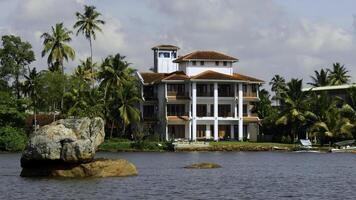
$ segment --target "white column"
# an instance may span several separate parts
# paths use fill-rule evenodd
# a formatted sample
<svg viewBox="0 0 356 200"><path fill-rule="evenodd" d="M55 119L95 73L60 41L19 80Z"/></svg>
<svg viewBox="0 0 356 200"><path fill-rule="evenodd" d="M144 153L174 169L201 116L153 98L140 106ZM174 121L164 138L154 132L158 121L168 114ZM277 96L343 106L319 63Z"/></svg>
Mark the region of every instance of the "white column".
<svg viewBox="0 0 356 200"><path fill-rule="evenodd" d="M230 133L231 139L234 139L235 138L234 133L234 124L231 124L231 132Z"/></svg>
<svg viewBox="0 0 356 200"><path fill-rule="evenodd" d="M210 125L208 123L206 126L206 132L205 130L206 138L206 139L210 139L211 135Z"/></svg>
<svg viewBox="0 0 356 200"><path fill-rule="evenodd" d="M239 83L238 92L238 111L239 127L239 132L238 130L239 135L238 137L239 141L242 141L243 139L243 84L241 83Z"/></svg>
<svg viewBox="0 0 356 200"><path fill-rule="evenodd" d="M190 119L189 123L188 127L189 125L188 134L188 140L190 141L192 138L192 119L191 121Z"/></svg>
<svg viewBox="0 0 356 200"><path fill-rule="evenodd" d="M218 141L219 137L218 139L218 84L216 83L214 83L214 141Z"/></svg>
<svg viewBox="0 0 356 200"><path fill-rule="evenodd" d="M238 92L238 86L236 82L234 85L234 97L235 95L234 104L234 118L237 118L238 116L238 106L237 102Z"/></svg>
<svg viewBox="0 0 356 200"><path fill-rule="evenodd" d="M166 132L165 137L167 142L169 139L168 129L168 125L166 123L165 125L165 134Z"/></svg>
<svg viewBox="0 0 356 200"><path fill-rule="evenodd" d="M197 101L196 96L196 84L194 81L192 84L192 140L195 141L196 139L196 127L197 129L196 120L196 106L197 102L195 101Z"/></svg>

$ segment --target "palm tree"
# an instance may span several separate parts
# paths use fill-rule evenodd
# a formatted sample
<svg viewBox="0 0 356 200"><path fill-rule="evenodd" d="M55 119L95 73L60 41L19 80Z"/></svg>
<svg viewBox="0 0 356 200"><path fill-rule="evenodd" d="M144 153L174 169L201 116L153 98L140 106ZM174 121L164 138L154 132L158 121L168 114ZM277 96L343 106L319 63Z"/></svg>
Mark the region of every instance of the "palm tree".
<svg viewBox="0 0 356 200"><path fill-rule="evenodd" d="M94 85L95 75L95 71L91 70L98 64L92 62L90 58L88 58L84 61L81 60L79 65L78 66L75 70L75 75L86 82L92 82Z"/></svg>
<svg viewBox="0 0 356 200"><path fill-rule="evenodd" d="M125 134L126 127L130 124L136 122L136 123L140 121L140 112L137 107L137 106L140 101L140 96L137 89L136 84L137 83L133 81L125 84L126 85L120 89L122 90L119 90L118 95L120 101L120 105L119 109L120 117L122 121L123 129L123 134Z"/></svg>
<svg viewBox="0 0 356 200"><path fill-rule="evenodd" d="M53 70L59 70L60 67L63 74L64 72L64 68L63 64L64 60L68 61L69 58L73 60L74 60L75 56L75 52L73 48L67 44L71 41L71 39L70 35L73 33L63 26L63 23L58 23L53 27L52 25L52 32L50 33L43 33L40 38L43 38L43 43L44 47L42 53L42 57L43 57L48 53L47 63L48 63L50 69Z"/></svg>
<svg viewBox="0 0 356 200"><path fill-rule="evenodd" d="M122 56L119 54L114 55L116 56L108 56L103 62L100 70L98 73L98 77L101 81L99 87L104 89L104 98L107 99L109 90L113 90L112 91L120 89L123 86L124 82L129 80L131 75L134 71L130 68L129 67L129 63L124 60L126 56Z"/></svg>
<svg viewBox="0 0 356 200"><path fill-rule="evenodd" d="M316 71L316 70L314 71L315 75L314 77L312 76L311 75L312 82L308 83L310 85L314 87L326 86L329 85L329 80L328 75L329 71L327 70L321 69L320 72Z"/></svg>
<svg viewBox="0 0 356 200"><path fill-rule="evenodd" d="M350 76L348 75L349 71L347 71L344 65L340 65L340 63L334 63L333 65L333 69L328 69L329 73L330 73L328 78L331 85L341 85L346 84L350 82Z"/></svg>
<svg viewBox="0 0 356 200"><path fill-rule="evenodd" d="M281 114L279 118L276 122L276 125L283 125L290 126L290 130L291 130L290 134L292 135L293 140L298 137L301 129L309 119L314 118L314 114L307 110L306 103L306 93L302 92L302 80L292 79L287 85L286 90L281 93L281 97L284 101L284 105L282 109Z"/></svg>
<svg viewBox="0 0 356 200"><path fill-rule="evenodd" d="M282 93L286 86L286 83L284 78L279 75L275 75L268 84L271 85L271 91L275 92L275 96L271 99L276 100L276 104L279 105L279 102L281 98L280 94Z"/></svg>
<svg viewBox="0 0 356 200"><path fill-rule="evenodd" d="M38 81L39 73L37 73L36 68L33 68L31 71L28 67L29 75L24 75L25 79L26 79L24 83L24 91L30 98L31 99L34 111L34 124L35 128L34 130L36 133L37 123L37 117L36 112L37 114L38 93L36 87L38 87Z"/></svg>
<svg viewBox="0 0 356 200"><path fill-rule="evenodd" d="M102 31L100 27L98 26L103 25L106 23L102 20L98 19L99 18L101 14L95 10L97 8L93 6L89 6L85 5L84 8L84 13L82 13L76 12L75 14L77 18L77 22L74 25L74 29L78 28L76 35L80 33L82 33L89 41L91 54L90 59L92 60L93 55L92 50L92 39L95 40L96 38L96 31Z"/></svg>

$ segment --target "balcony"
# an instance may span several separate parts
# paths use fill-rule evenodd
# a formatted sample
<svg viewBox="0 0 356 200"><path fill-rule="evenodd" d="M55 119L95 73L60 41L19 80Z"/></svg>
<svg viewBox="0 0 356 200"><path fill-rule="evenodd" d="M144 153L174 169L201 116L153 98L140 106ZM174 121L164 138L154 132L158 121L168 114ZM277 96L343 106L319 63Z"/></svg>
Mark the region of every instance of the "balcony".
<svg viewBox="0 0 356 200"><path fill-rule="evenodd" d="M185 99L189 99L189 94L188 92L172 91L167 91L167 96L169 100L174 100Z"/></svg>
<svg viewBox="0 0 356 200"><path fill-rule="evenodd" d="M197 116L198 117L214 117L214 113L212 112L201 112L199 113L198 111Z"/></svg>
<svg viewBox="0 0 356 200"><path fill-rule="evenodd" d="M232 112L218 112L218 117L226 117L224 118L229 117L234 117L234 113Z"/></svg>
<svg viewBox="0 0 356 200"><path fill-rule="evenodd" d="M214 96L214 92L213 91L209 92L203 92L197 91L197 97L213 97Z"/></svg>
<svg viewBox="0 0 356 200"><path fill-rule="evenodd" d="M143 118L144 121L157 121L158 119L157 113L154 113L150 115L148 114L144 115Z"/></svg>
<svg viewBox="0 0 356 200"><path fill-rule="evenodd" d="M243 97L257 97L257 92L244 92L243 95Z"/></svg>
<svg viewBox="0 0 356 200"><path fill-rule="evenodd" d="M157 94L155 93L144 93L143 98L144 96L145 101L153 101L158 99L157 96Z"/></svg>
<svg viewBox="0 0 356 200"><path fill-rule="evenodd" d="M167 120L172 121L188 121L189 119L189 113L187 112L167 112Z"/></svg>

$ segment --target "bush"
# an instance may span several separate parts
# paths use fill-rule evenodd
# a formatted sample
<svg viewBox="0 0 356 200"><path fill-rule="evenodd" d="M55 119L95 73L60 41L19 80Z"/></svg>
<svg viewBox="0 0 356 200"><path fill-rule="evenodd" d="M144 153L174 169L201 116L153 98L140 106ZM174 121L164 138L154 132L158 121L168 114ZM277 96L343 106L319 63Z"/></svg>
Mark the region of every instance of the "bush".
<svg viewBox="0 0 356 200"><path fill-rule="evenodd" d="M291 144L292 142L292 140L290 136L289 135L287 136L282 136L281 141L281 143Z"/></svg>
<svg viewBox="0 0 356 200"><path fill-rule="evenodd" d="M27 138L26 137L25 133L22 129L18 128L10 127L11 126L0 127L0 150L3 151L22 151L25 147Z"/></svg>
<svg viewBox="0 0 356 200"><path fill-rule="evenodd" d="M151 142L157 142L161 141L159 134L151 134L146 136L145 135L144 140Z"/></svg>
<svg viewBox="0 0 356 200"><path fill-rule="evenodd" d="M145 141L143 140L139 141L138 141L131 143L131 148L135 149L144 150L159 150L162 148L157 144L159 143Z"/></svg>

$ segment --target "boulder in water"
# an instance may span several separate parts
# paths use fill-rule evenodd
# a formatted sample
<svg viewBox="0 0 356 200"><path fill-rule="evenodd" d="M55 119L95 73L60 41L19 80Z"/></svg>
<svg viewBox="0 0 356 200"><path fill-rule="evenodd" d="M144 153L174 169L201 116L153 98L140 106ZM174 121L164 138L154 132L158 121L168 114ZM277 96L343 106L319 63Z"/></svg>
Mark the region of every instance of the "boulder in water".
<svg viewBox="0 0 356 200"><path fill-rule="evenodd" d="M40 128L37 132L30 135L28 143L22 155L21 162L22 167L28 167L39 162L47 161L50 162L54 162L79 163L91 161L95 157L95 152L100 144L104 141L105 134L104 129L104 120L100 118L82 118L78 119L62 119Z"/></svg>
<svg viewBox="0 0 356 200"><path fill-rule="evenodd" d="M213 163L207 163L203 162L205 163L197 163L190 165L189 165L183 168L192 169L208 169L221 168L221 166L217 164Z"/></svg>

